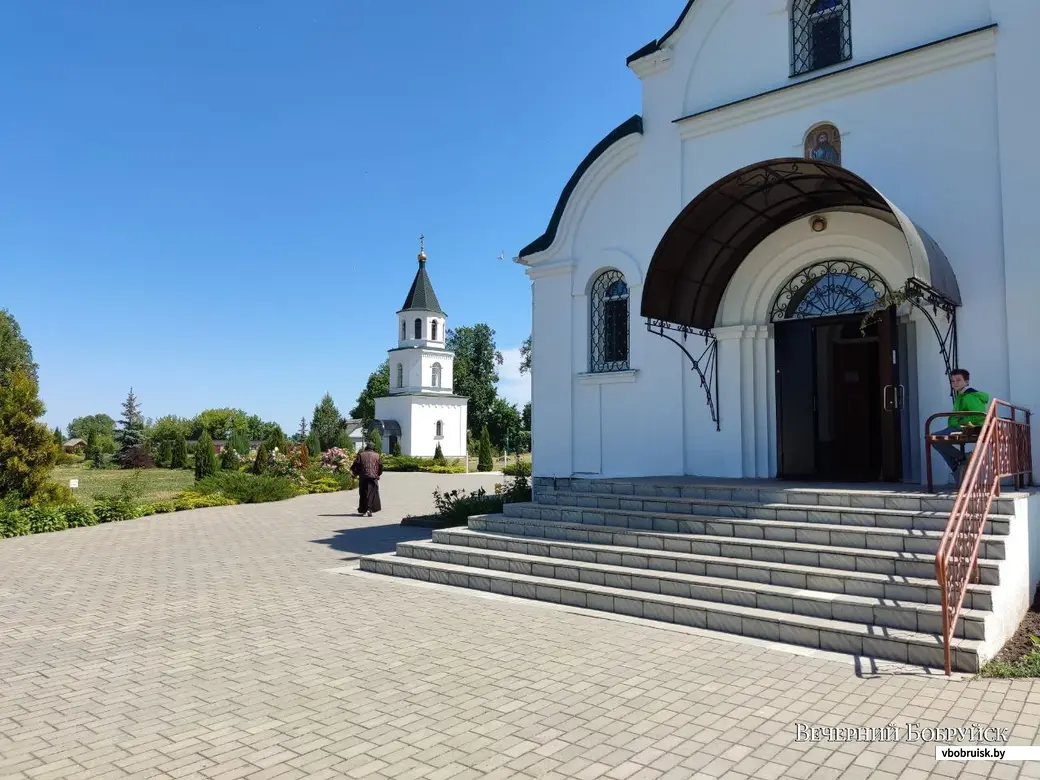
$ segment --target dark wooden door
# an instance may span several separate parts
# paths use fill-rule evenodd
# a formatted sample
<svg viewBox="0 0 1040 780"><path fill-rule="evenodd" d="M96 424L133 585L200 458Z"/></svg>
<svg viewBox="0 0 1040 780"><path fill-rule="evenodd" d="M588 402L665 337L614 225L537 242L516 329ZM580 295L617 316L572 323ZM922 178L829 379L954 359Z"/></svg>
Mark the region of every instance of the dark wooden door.
<svg viewBox="0 0 1040 780"><path fill-rule="evenodd" d="M833 406L834 446L827 463L833 468L831 475L836 478L857 481L877 479L879 470L878 448L874 444L878 423L876 414L871 413L879 406L877 394L881 391L877 382L877 342L873 340L839 341L833 345L832 400Z"/></svg>
<svg viewBox="0 0 1040 780"><path fill-rule="evenodd" d="M879 383L881 387L880 437L881 449L881 479L885 481L901 481L903 475L902 466L902 411L905 405L905 388L900 383L901 372L899 362L897 314L895 306L889 306L878 320L877 329L879 341L878 358Z"/></svg>
<svg viewBox="0 0 1040 780"><path fill-rule="evenodd" d="M776 324L775 329L776 394L778 437L778 476L786 478L812 478L816 472L815 368L814 351L814 328L810 321L794 320Z"/></svg>

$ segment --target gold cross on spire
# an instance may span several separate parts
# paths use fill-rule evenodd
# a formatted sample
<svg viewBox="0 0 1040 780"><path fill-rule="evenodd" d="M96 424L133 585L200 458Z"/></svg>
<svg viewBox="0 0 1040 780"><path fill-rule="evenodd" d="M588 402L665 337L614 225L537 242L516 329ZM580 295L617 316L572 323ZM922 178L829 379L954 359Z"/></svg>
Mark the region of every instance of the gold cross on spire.
<svg viewBox="0 0 1040 780"><path fill-rule="evenodd" d="M420 251L418 257L419 263L423 263L427 260L427 256L424 250L424 236L422 233L420 236Z"/></svg>

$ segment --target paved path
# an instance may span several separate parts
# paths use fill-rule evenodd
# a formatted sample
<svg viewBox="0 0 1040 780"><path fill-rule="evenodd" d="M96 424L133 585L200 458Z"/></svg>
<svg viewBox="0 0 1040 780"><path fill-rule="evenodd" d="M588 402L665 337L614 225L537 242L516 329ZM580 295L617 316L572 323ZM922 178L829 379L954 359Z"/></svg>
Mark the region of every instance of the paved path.
<svg viewBox="0 0 1040 780"><path fill-rule="evenodd" d="M369 520L354 517L355 495L312 496L272 505L217 508L0 542L0 778L331 778L612 778L809 778L1040 777L1040 764L936 763L933 743L797 743L795 721L833 725L906 723L1007 727L1015 744L1039 744L1040 694L1033 681L953 681L890 670L859 672L849 660L810 658L697 630L668 627L354 572L350 560L429 533L396 525L405 513L427 513L433 486L490 485L494 477L390 474L384 481L384 512Z"/></svg>

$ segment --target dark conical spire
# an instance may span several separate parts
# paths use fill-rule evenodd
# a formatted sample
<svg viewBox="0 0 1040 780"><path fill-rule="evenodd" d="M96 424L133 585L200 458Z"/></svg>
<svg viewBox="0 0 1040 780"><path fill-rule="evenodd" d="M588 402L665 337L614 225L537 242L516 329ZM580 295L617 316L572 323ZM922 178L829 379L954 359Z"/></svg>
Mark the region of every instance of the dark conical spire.
<svg viewBox="0 0 1040 780"><path fill-rule="evenodd" d="M425 267L427 256L424 249L424 237L420 235L420 251L418 255L419 266L403 307L400 311L419 310L443 314Z"/></svg>

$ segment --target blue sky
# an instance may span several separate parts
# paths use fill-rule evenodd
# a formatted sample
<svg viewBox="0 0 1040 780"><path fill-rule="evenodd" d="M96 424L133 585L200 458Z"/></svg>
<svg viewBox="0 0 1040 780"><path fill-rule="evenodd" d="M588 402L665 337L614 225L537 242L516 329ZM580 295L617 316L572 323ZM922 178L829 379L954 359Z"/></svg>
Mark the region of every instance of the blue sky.
<svg viewBox="0 0 1040 780"><path fill-rule="evenodd" d="M526 0L521 3L474 0L152 0L14 0L0 29L0 171L0 307L11 310L34 348L49 424L64 426L76 415L117 412L131 384L150 418L234 405L293 430L328 390L345 415L396 337L395 317L414 275L419 233L425 233L432 282L452 326L488 322L507 358L499 391L517 403L529 398L528 383L518 378L515 349L530 332L530 282L510 258L543 231L564 183L590 148L615 125L640 109L639 81L625 66L625 56L669 29L684 4L682 0Z"/></svg>

